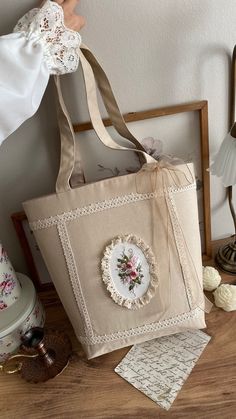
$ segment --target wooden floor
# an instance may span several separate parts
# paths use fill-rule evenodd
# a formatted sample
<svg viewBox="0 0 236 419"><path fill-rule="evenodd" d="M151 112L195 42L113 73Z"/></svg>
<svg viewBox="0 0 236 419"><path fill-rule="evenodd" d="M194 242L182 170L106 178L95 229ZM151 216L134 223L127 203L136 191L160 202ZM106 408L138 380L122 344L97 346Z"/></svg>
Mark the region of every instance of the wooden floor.
<svg viewBox="0 0 236 419"><path fill-rule="evenodd" d="M50 419L111 418L121 419L126 418L142 419L155 418L191 419L196 418L201 419L236 419L236 312L227 313L215 307L207 317L207 333L213 337L202 356L184 385L172 407L168 412L160 408L153 402L134 388L113 372L115 367L127 352L128 348L116 351L93 360L87 361L79 344L76 340L69 322L61 305L47 306L47 326L67 331L73 342L74 353L69 367L64 371L62 375L46 383L34 385L26 383L18 376L0 376L0 419L37 419L46 418ZM236 281L236 277L224 275L224 281ZM50 300L50 295L45 295L45 298Z"/></svg>

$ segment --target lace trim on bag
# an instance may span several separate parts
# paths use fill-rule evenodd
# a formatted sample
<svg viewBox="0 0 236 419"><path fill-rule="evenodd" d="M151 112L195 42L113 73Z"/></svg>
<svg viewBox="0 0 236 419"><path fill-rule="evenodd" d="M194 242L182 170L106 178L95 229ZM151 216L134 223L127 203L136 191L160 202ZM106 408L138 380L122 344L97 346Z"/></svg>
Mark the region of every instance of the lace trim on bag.
<svg viewBox="0 0 236 419"><path fill-rule="evenodd" d="M81 287L80 284L78 273L74 257L69 238L67 229L65 224L59 223L57 227L63 251L65 258L68 271L73 291L81 316L84 321L84 327L85 335L90 336L88 337L93 337L93 331L90 319Z"/></svg>
<svg viewBox="0 0 236 419"><path fill-rule="evenodd" d="M173 230L177 249L179 257L181 264L186 291L190 308L192 308L193 302L192 294L190 285L191 281L191 274L188 267L189 265L186 255L186 248L185 250L183 235L180 227L180 223L178 217L177 209L173 198L173 194L171 191L166 197L166 199L170 215ZM175 192L174 188L172 191Z"/></svg>
<svg viewBox="0 0 236 419"><path fill-rule="evenodd" d="M90 204L87 206L76 209L59 215L51 216L50 217L32 222L30 222L30 226L33 231L35 231L51 227L56 225L60 222L68 222L74 220L83 216L88 216L93 214L99 212L123 206L129 204L141 201L149 200L159 196L163 196L163 192L155 192L151 193L144 193L146 194L133 193L126 195ZM195 183L186 187L176 189L171 192L177 193L196 188Z"/></svg>
<svg viewBox="0 0 236 419"><path fill-rule="evenodd" d="M78 337L81 343L83 343L87 345L91 345L107 343L117 340L124 339L144 334L149 333L155 332L169 327L175 326L197 317L202 313L202 309L198 307L193 310L187 313L180 314L168 319L138 327L127 330L121 331L116 332L109 335L97 335L91 338L89 338L82 336Z"/></svg>
<svg viewBox="0 0 236 419"><path fill-rule="evenodd" d="M79 49L81 42L81 37L79 33L67 28L64 23L64 15L62 7L56 3L49 0L47 0L41 9L34 9L30 11L20 19L14 29L14 32L22 32L28 40L33 39L31 40L43 44L44 55L44 59L48 67L51 74L56 74L58 75L73 72L77 69L79 62Z"/></svg>
<svg viewBox="0 0 236 419"><path fill-rule="evenodd" d="M191 303L189 312L180 314L168 319L141 326L127 330L117 332L107 335L95 335L92 326L80 283L77 269L66 225L66 223L82 216L87 215L128 204L142 200L151 199L159 195L157 193L150 193L146 194L131 194L96 203L56 216L30 223L32 230L37 230L57 225L59 235L73 291L84 326L85 336L78 336L81 342L90 345L100 344L153 332L177 325L197 317L203 310L199 307L195 308L191 310ZM177 212L172 194L181 192L185 190L193 189L197 186L194 184L183 188L177 188L171 192L165 191L170 212L177 248L181 262L185 282L186 290L190 303L192 297L187 263L185 251L181 229L175 226L179 224Z"/></svg>

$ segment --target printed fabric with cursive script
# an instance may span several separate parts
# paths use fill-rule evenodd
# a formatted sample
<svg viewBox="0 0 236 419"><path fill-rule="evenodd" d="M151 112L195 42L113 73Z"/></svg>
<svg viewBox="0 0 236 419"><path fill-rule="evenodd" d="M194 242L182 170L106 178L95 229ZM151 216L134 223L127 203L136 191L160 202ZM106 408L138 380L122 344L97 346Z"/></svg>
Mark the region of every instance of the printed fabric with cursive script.
<svg viewBox="0 0 236 419"><path fill-rule="evenodd" d="M135 345L127 354L115 369L115 372L167 411L171 406L178 394L209 341L211 337L201 331L188 331L183 333L163 337L139 344Z"/></svg>

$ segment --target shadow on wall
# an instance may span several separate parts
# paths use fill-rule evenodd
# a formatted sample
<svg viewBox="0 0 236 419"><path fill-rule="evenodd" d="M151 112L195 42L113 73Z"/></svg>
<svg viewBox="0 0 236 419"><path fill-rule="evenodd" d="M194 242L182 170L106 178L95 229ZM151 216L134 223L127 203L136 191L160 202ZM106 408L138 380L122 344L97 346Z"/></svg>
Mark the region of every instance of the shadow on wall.
<svg viewBox="0 0 236 419"><path fill-rule="evenodd" d="M87 25L82 33L83 40L96 54L108 75L123 113L127 112L166 106L193 100L199 100L199 87L196 82L194 69L197 58L193 39L207 27L207 22L211 9L209 3L203 5L199 2L186 0L178 0L178 5L174 6L174 2L170 0L160 1L152 0L140 2L133 0L126 1L122 0L100 1L98 6L97 0L90 0L90 2L81 2L80 9L88 19ZM73 105L69 107L75 120L85 120L84 106L79 106L79 100L72 99ZM76 74L64 80L67 90L75 91L79 97L80 83ZM71 102L66 94L66 102Z"/></svg>
<svg viewBox="0 0 236 419"><path fill-rule="evenodd" d="M225 132L222 138L219 138L219 132L214 132L214 135L210 135L210 144L214 145L213 153L217 151L220 144L223 140L224 135L227 133L230 126L230 107L231 93L230 89L231 73L231 57L232 53L230 50L223 46L222 47L217 44L210 44L208 47L202 50L199 56L199 63L198 67L199 71L196 70L196 79L200 79L202 83L199 83L199 90L202 91L208 90L206 84L210 80L214 94L214 102L215 114L220 115L222 115L222 127ZM212 123L210 128L214 130L214 115L212 115ZM218 90L214 89L214 86L217 86ZM225 113L227 114L227 118L225 120ZM211 106L209 106L209 111L211 111Z"/></svg>
<svg viewBox="0 0 236 419"><path fill-rule="evenodd" d="M222 141L232 125L230 113L231 111L231 95L232 97L231 87L232 51L223 47L219 47L218 45L212 45L203 50L199 60L201 72L201 77L204 84L204 70L209 66L212 73L211 83L221 87L223 91L219 92L215 91L215 102L214 104L215 112L218 116L222 114L222 130L223 134L219 136L219 132L215 128L214 122L215 120L215 115L209 115L212 122L209 127L210 131L210 151L212 148L211 157L211 161L212 161L219 148ZM211 200L212 204L211 209L213 214L219 217L225 206L229 220L233 227L233 223L229 212L228 203L227 189L222 185L221 178L215 176L211 176L211 190L215 192L211 194ZM222 67L216 68L217 63L222 64L223 61L225 69L222 73ZM236 205L236 197L234 192L234 201ZM209 113L211 113L211 107L209 107ZM225 99L222 101L222 96ZM227 118L224 117L226 113ZM227 236L231 234L228 232Z"/></svg>
<svg viewBox="0 0 236 419"><path fill-rule="evenodd" d="M24 261L15 231L10 218L11 214L18 211L22 211L22 202L32 198L55 192L55 183L59 165L60 145L53 92L54 87L51 82L37 114L24 123L19 129L4 141L0 148L0 239L8 251L9 255L16 269L24 273L27 273Z"/></svg>
<svg viewBox="0 0 236 419"><path fill-rule="evenodd" d="M199 2L185 1L181 0L175 8L172 3L168 3L172 6L168 8L163 8L162 13L157 17L158 30L162 37L153 40L153 44L155 48L155 54L149 56L149 66L155 66L156 75L161 75L162 79L161 90L158 91L158 97L163 98L163 105L171 105L180 102L179 97L184 102L192 101L202 99L201 92L201 88L203 81L199 71L198 57L199 51L199 43L198 38L202 37L202 29L207 26L209 14L211 13L211 9L210 5L204 2L204 6Z"/></svg>
<svg viewBox="0 0 236 419"><path fill-rule="evenodd" d="M17 0L1 0L1 7L0 30L0 36L5 35L11 33L17 22L21 17L31 9L38 6L40 3L40 1L24 0L19 1Z"/></svg>

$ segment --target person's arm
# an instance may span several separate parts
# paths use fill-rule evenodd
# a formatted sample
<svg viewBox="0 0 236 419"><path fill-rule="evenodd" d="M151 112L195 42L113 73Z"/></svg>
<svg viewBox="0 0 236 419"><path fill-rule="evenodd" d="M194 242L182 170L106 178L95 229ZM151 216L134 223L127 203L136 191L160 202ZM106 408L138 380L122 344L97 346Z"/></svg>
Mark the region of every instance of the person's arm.
<svg viewBox="0 0 236 419"><path fill-rule="evenodd" d="M16 26L12 34L0 37L0 143L21 125L24 121L30 117L37 111L48 82L50 74L63 74L75 71L78 67L79 59L78 49L81 42L81 37L77 31L84 25L84 18L73 13L78 0L58 0L54 2L47 0L40 9L33 9L22 18Z"/></svg>

